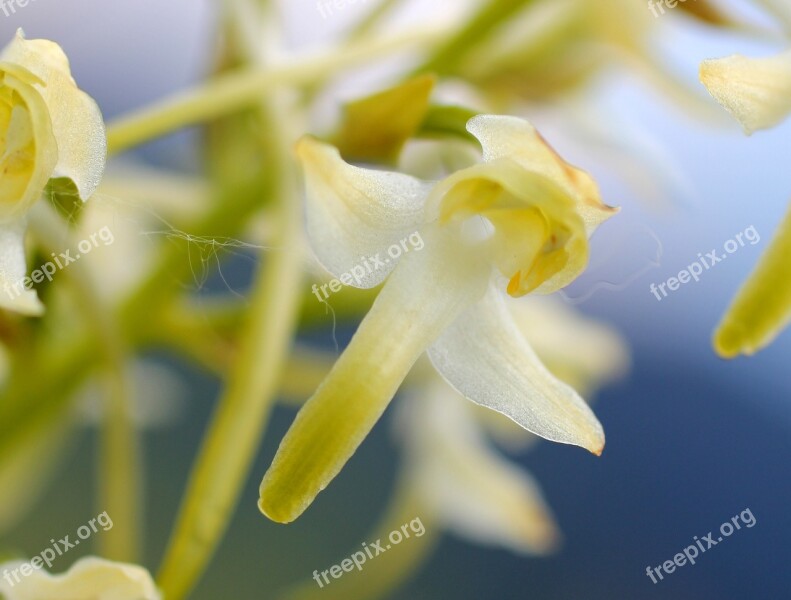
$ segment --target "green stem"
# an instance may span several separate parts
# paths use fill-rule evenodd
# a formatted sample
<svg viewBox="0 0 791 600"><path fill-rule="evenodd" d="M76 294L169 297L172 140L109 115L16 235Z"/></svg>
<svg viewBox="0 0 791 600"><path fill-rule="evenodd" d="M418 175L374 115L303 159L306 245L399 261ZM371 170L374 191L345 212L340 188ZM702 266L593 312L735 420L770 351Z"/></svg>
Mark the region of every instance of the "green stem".
<svg viewBox="0 0 791 600"><path fill-rule="evenodd" d="M271 69L245 69L223 75L197 88L125 117L110 125L107 132L109 154L116 154L143 143L185 127L212 120L247 107L256 106L270 88L277 85L298 86L309 84L313 80L403 49L418 49L443 39L447 30L435 29L416 31L383 39L379 38L348 45L333 53L326 53Z"/></svg>
<svg viewBox="0 0 791 600"><path fill-rule="evenodd" d="M280 222L274 250L266 261L262 261L251 298L247 324L242 330L239 353L195 464L175 528L157 580L168 600L177 600L186 596L198 580L216 547L234 510L277 393L283 369L298 320L302 272L302 257L298 241L301 235L301 218L295 184L296 176L279 135L272 137L279 146L279 164L271 165L282 177L277 190L277 211Z"/></svg>
<svg viewBox="0 0 791 600"><path fill-rule="evenodd" d="M106 395L98 453L99 461L99 508L111 516L115 525L100 540L103 555L109 559L127 562L138 562L140 543L139 537L140 509L139 494L141 473L136 432L130 417L131 396L126 373L126 352L111 314L100 297L90 272L83 264L78 262L63 270L63 276L70 286L76 304L84 313L84 320L102 350L103 380ZM34 211L31 225L41 247L53 253L63 249L54 244L55 240L66 241L72 239L69 230L51 206L46 203L39 203Z"/></svg>

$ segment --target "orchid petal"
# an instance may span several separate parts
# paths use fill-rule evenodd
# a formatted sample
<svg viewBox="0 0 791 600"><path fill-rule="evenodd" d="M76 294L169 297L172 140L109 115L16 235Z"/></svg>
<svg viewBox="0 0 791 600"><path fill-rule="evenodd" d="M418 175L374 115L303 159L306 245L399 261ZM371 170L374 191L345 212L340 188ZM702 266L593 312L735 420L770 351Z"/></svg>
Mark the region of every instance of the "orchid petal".
<svg viewBox="0 0 791 600"><path fill-rule="evenodd" d="M575 389L579 393L586 396L593 393L604 384L621 376L628 370L630 360L626 341L612 328L573 309L557 297L540 297L535 296L522 300L506 300L506 304L518 327L540 359L549 369L552 374Z"/></svg>
<svg viewBox="0 0 791 600"><path fill-rule="evenodd" d="M585 402L572 388L555 378L541 362L529 344L519 332L501 297L494 288L490 288L486 297L454 322L429 349L428 354L435 367L450 384L471 401L504 414L529 431L549 440L581 446L598 455L603 451L604 435L601 425Z"/></svg>
<svg viewBox="0 0 791 600"><path fill-rule="evenodd" d="M26 277L26 272L24 238L26 224L23 219L0 224L0 289L0 307L15 311L26 315L37 316L43 314L44 307L39 300L36 292L25 288L23 282Z"/></svg>
<svg viewBox="0 0 791 600"><path fill-rule="evenodd" d="M14 585L9 585L6 578L0 579L0 593L7 600L160 600L161 596L148 572L141 567L131 564L119 563L93 557L87 557L78 561L65 574L51 575L41 570L33 569L30 575L22 577L20 581ZM17 562L0 565L0 570L7 573L19 572L19 568L27 563Z"/></svg>
<svg viewBox="0 0 791 600"><path fill-rule="evenodd" d="M20 29L15 38L0 54L0 61L24 68L40 81L33 83L47 105L57 146L58 163L50 177L67 177L74 182L83 200L91 196L100 182L103 173L107 149L105 129L101 112L94 100L78 88L71 75L68 59L57 44L46 39L26 40Z"/></svg>
<svg viewBox="0 0 791 600"><path fill-rule="evenodd" d="M551 512L543 498L538 486L530 475L489 447L477 427L471 405L465 405L460 397L442 382L430 387L425 397L415 397L410 408L417 411L417 443L414 470L416 486L421 498L448 530L477 543L501 546L520 553L542 554L552 551L557 545L559 534Z"/></svg>
<svg viewBox="0 0 791 600"><path fill-rule="evenodd" d="M619 209L603 204L598 187L592 178L585 172L566 163L544 139L530 123L523 119L515 117L495 115L478 115L470 120L467 125L467 130L480 141L483 149L483 158L485 162L493 162L503 158L511 159L527 170L543 175L559 186L574 199L578 210L585 223L588 236L603 222L618 212Z"/></svg>
<svg viewBox="0 0 791 600"><path fill-rule="evenodd" d="M791 208L771 242L760 259L758 265L739 291L717 328L714 337L714 345L717 352L724 358L732 358L741 353L748 355L753 354L773 341L791 319L791 235Z"/></svg>
<svg viewBox="0 0 791 600"><path fill-rule="evenodd" d="M387 263L378 268L362 268L367 259L375 257L419 230L424 223L423 206L431 185L402 174L359 168L346 163L335 148L306 136L297 144L297 153L305 168L307 224L308 235L318 259L326 269L336 277L353 272L357 268L354 287L372 288L383 281L396 265L396 260L382 258Z"/></svg>
<svg viewBox="0 0 791 600"><path fill-rule="evenodd" d="M0 170L4 174L0 179L0 222L17 219L39 200L57 162L58 152L48 107L41 95L30 83L37 80L32 74L17 65L0 63L0 126L5 132L0 144Z"/></svg>
<svg viewBox="0 0 791 600"><path fill-rule="evenodd" d="M717 102L737 119L747 134L777 125L791 114L791 49L778 55L766 58L752 59L739 55L703 61L700 68L700 80Z"/></svg>
<svg viewBox="0 0 791 600"><path fill-rule="evenodd" d="M259 507L269 519L285 523L295 520L339 472L381 416L416 360L453 320L484 295L489 269L474 252L447 233L431 232L422 254L408 254L393 273L348 346L314 395L302 408L284 439L261 485Z"/></svg>

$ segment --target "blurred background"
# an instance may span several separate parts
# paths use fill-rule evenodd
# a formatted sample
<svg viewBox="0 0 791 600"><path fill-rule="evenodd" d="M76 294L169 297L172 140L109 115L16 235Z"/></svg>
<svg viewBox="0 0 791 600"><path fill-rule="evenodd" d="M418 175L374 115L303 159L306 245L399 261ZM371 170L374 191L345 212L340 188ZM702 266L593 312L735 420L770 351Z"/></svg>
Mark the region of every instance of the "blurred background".
<svg viewBox="0 0 791 600"><path fill-rule="evenodd" d="M602 164L587 155L563 116L564 106L541 105L524 111L565 158L594 173L606 202L624 207L621 215L604 226L594 243L594 252L615 257L567 293L577 309L610 324L626 337L633 353L630 375L599 393L595 409L609 440L601 459L575 448L543 442L517 458L539 481L565 537L558 554L543 558L523 557L445 536L429 563L394 599L613 599L786 598L791 587L791 482L787 466L791 451L791 381L787 374L791 337L788 331L758 356L726 362L714 357L710 335L737 288L763 251L791 196L789 169L791 123L746 138L733 121L693 119L651 87L623 72L598 78L583 103L596 109L598 124L616 137L650 139L656 152L638 171L631 163ZM200 81L212 69L217 13L209 0L106 2L99 0L36 0L9 17L0 14L0 40L9 40L19 26L28 36L55 39L68 53L76 80L98 102L108 120ZM341 561L364 541L391 491L397 456L390 431L391 409L335 482L300 520L286 527L265 520L256 507L259 480L295 413L289 408L277 408L235 518L194 598L273 598L276 591ZM157 568L192 461L219 390L219 382L166 354L152 357L179 377L187 410L171 425L144 434L147 473L145 567ZM93 433L87 432L33 511L2 541L32 555L94 516ZM664 15L657 51L694 88L701 59L734 53L761 53L773 48L712 31L671 14ZM292 0L286 7L288 44L297 52L331 43L349 22L361 17L367 3L352 3L326 19L313 0ZM743 529L655 586L646 575L646 567L659 565L748 507L755 516L756 527ZM762 236L759 244L746 246L660 302L648 290L751 226ZM160 166L188 170L196 168L189 132L151 144L135 153L137 159ZM454 2L417 3L401 17L405 22L442 18L460 7ZM251 274L250 260L236 260L223 272L234 289L243 291ZM333 348L330 315L327 329L313 340ZM339 99L358 91L351 85L337 90ZM342 347L353 331L340 329L337 338ZM624 171L636 185L622 185Z"/></svg>

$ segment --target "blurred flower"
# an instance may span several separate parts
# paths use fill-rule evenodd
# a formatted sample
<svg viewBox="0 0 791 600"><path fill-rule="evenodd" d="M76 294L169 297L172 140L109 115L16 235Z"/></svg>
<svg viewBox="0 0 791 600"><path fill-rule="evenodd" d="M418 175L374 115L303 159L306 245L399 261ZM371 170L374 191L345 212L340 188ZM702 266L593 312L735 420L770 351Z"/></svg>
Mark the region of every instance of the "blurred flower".
<svg viewBox="0 0 791 600"><path fill-rule="evenodd" d="M97 187L103 172L106 150L105 130L99 109L93 100L78 88L71 76L68 60L60 47L49 40L26 40L20 30L14 39L0 54L0 166L2 173L0 184L0 282L7 293L0 294L0 306L27 314L40 314L44 310L34 292L23 288L21 284L26 272L24 251L25 215L41 195L48 181L53 178L67 178L73 181L80 197L86 200ZM20 290L17 295L7 291L15 286Z"/></svg>
<svg viewBox="0 0 791 600"><path fill-rule="evenodd" d="M22 575L19 583L12 572L27 563L19 561L0 565L0 592L6 600L160 600L161 596L148 572L139 566L109 561L93 557L87 557L76 562L66 573L59 575L51 575L42 570L32 568L32 573L26 576ZM9 580L15 583L9 586Z"/></svg>
<svg viewBox="0 0 791 600"><path fill-rule="evenodd" d="M726 58L705 60L700 66L700 79L714 98L739 121L747 134L777 125L791 114L791 49L778 55L766 58L752 59L737 54Z"/></svg>
<svg viewBox="0 0 791 600"><path fill-rule="evenodd" d="M514 324L498 288L504 275L509 295L520 296L532 291L551 293L572 281L585 267L588 254L587 236L617 211L601 202L595 182L585 173L565 163L527 122L512 117L481 116L471 119L467 127L483 146L483 162L458 172L435 185L400 174L367 170L345 164L335 149L311 139L303 139L298 147L307 180L308 232L320 261L336 278L351 271L363 256L377 256L389 243L388 256L376 270L361 271L356 286L373 287L392 274L343 355L292 425L261 485L260 510L275 521L289 522L297 517L340 470L381 415L416 360L426 349L435 367L464 397L508 416L523 427L550 440L579 445L599 455L605 442L601 426L582 399L548 372ZM408 235L425 237L425 249L407 253L400 259L390 250Z"/></svg>
<svg viewBox="0 0 791 600"><path fill-rule="evenodd" d="M418 512L428 521L438 523L442 528L474 543L504 547L519 553L542 554L552 551L559 541L559 533L553 517L536 483L528 473L493 449L487 441L470 405L442 381L435 379L418 390L411 390L403 406L402 433L407 449L405 470L410 483L414 488L420 508Z"/></svg>

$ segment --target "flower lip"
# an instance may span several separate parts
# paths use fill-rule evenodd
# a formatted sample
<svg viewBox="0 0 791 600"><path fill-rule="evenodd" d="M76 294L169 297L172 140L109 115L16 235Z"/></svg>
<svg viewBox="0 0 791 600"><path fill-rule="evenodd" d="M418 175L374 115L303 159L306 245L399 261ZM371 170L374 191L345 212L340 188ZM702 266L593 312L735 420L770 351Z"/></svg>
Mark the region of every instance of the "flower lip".
<svg viewBox="0 0 791 600"><path fill-rule="evenodd" d="M585 225L581 216L577 213L576 204L563 188L544 175L526 170L514 161L503 157L491 162L476 165L452 175L436 187L428 200L427 213L445 226L477 216L487 220L494 227L494 235L488 240L489 250L497 267L508 280L507 291L511 296L521 296L533 291L550 293L569 283L583 270L587 262L588 249Z"/></svg>

